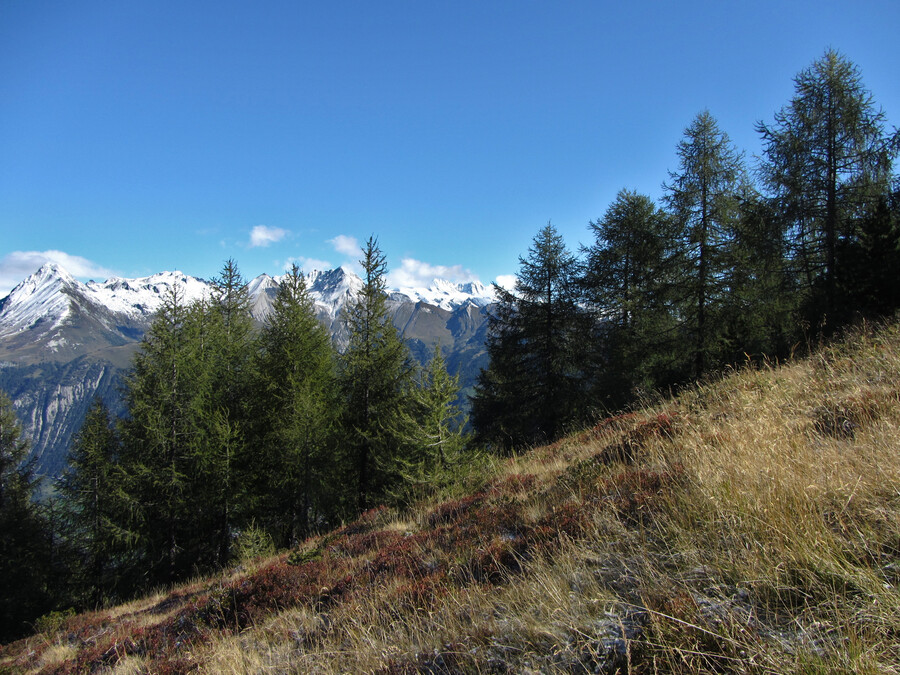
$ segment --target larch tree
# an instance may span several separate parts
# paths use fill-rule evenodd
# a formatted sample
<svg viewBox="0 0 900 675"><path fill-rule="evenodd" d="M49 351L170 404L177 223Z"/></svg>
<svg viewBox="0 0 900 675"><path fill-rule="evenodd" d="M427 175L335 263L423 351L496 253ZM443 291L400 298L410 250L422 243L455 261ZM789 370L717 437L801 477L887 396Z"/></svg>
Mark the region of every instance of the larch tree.
<svg viewBox="0 0 900 675"><path fill-rule="evenodd" d="M0 390L0 534L0 639L0 643L20 637L27 629L28 623L51 608L53 599L47 594L50 571L48 561L49 547L45 537L46 525L33 501L36 482L26 458L28 443L23 437L12 403L6 394Z"/></svg>
<svg viewBox="0 0 900 675"><path fill-rule="evenodd" d="M677 290L682 318L692 355L691 376L696 377L703 375L709 366L719 361L721 317L728 290L727 279L732 263L731 256L735 230L739 215L739 198L747 192L749 184L741 155L708 111L702 111L684 131L684 137L678 144L679 170L670 173L670 181L664 185L666 203L678 229L678 271Z"/></svg>
<svg viewBox="0 0 900 675"><path fill-rule="evenodd" d="M885 127L886 117L863 84L859 68L838 52L829 48L823 56L796 76L794 97L789 104L776 113L773 124L759 123L757 128L762 137L765 153L761 173L784 219L796 272L821 316L833 313L838 307L838 294L846 276L841 253L856 244L860 225L888 191L893 160L900 146L900 132L887 133Z"/></svg>
<svg viewBox="0 0 900 675"><path fill-rule="evenodd" d="M465 428L467 421L459 407L459 375L450 375L441 348L438 343L429 362L418 370L415 385L410 392L411 402L400 419L399 435L405 434L408 451L402 459L404 480L401 492L404 498L411 495L416 497L452 480L454 471L462 460L468 437Z"/></svg>
<svg viewBox="0 0 900 675"><path fill-rule="evenodd" d="M405 450L404 435L399 430L404 408L409 405L409 391L414 370L408 348L399 335L389 316L385 286L386 260L375 237L370 237L362 251L363 285L356 297L345 307L342 318L348 338L347 347L339 358L339 383L343 398L344 447L351 476L356 488L356 508L363 511L388 496L400 478L400 467L397 460Z"/></svg>
<svg viewBox="0 0 900 675"><path fill-rule="evenodd" d="M108 409L100 398L95 398L78 433L75 437L69 454L68 467L58 486L68 508L70 521L69 536L82 553L84 568L79 582L90 606L99 607L105 597L115 597L121 561L133 539L126 515L128 476L124 474L121 462L121 446L118 434Z"/></svg>
<svg viewBox="0 0 900 675"><path fill-rule="evenodd" d="M145 334L126 382L125 395L127 416L123 424L124 458L131 478L129 498L135 520L133 526L140 535L139 552L149 578L157 581L172 582L190 570L195 561L191 531L197 518L198 494L197 465L198 427L196 413L197 389L202 382L202 368L186 329L189 313L182 288L176 284L167 292L151 326Z"/></svg>
<svg viewBox="0 0 900 675"><path fill-rule="evenodd" d="M202 469L207 475L207 485L215 488L209 496L209 503L214 505L217 536L217 547L214 558L215 565L226 565L230 554L231 533L239 519L240 494L248 474L253 472L253 458L248 456L249 400L248 391L253 378L253 328L248 287L234 260L230 259L224 263L220 276L212 280L212 296L209 302L209 327L205 347L195 343L194 349L202 349L201 359L207 384L200 406L200 420L206 435Z"/></svg>
<svg viewBox="0 0 900 675"><path fill-rule="evenodd" d="M508 450L513 446L556 438L584 412L584 341L588 333L587 316L579 305L578 262L552 224L548 223L535 237L527 257L521 257L514 294L497 287L499 306L490 324L487 347L491 362L479 378L473 400L472 419L478 438Z"/></svg>
<svg viewBox="0 0 900 675"><path fill-rule="evenodd" d="M332 515L334 482L331 467L331 441L339 411L339 402L336 395L336 372L335 355L328 332L317 318L302 272L295 264L280 282L272 307L258 340L259 406L255 419L264 427L258 435L262 445L261 508L255 509L265 514L263 519L281 545L292 545L308 535L315 520Z"/></svg>
<svg viewBox="0 0 900 675"><path fill-rule="evenodd" d="M584 249L585 259L581 281L586 303L593 313L596 338L594 344L595 397L607 407L616 408L630 401L638 391L647 391L668 383L673 366L671 362L677 326L669 302L671 291L671 243L673 239L671 220L650 198L632 191L621 190L600 220L589 223L595 242Z"/></svg>

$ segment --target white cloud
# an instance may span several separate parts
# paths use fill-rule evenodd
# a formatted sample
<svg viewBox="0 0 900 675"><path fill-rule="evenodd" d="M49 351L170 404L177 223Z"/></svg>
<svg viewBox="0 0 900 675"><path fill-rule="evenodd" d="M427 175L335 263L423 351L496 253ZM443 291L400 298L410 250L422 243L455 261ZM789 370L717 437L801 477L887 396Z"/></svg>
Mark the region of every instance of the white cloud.
<svg viewBox="0 0 900 675"><path fill-rule="evenodd" d="M44 264L48 262L53 262L58 264L73 276L80 279L94 278L100 280L115 276L114 272L80 256L71 255L61 251L54 250L42 251L15 251L8 254L0 260L0 298L4 297L17 285L28 276L35 272Z"/></svg>
<svg viewBox="0 0 900 675"><path fill-rule="evenodd" d="M393 288L416 287L428 287L434 279L444 279L456 283L462 283L477 281L477 277L470 271L459 265L450 266L434 265L410 258L406 258L402 260L400 269L391 270L387 276L387 284Z"/></svg>
<svg viewBox="0 0 900 675"><path fill-rule="evenodd" d="M496 284L508 291L514 292L517 279L516 275L498 275L495 281Z"/></svg>
<svg viewBox="0 0 900 675"><path fill-rule="evenodd" d="M250 237L250 247L266 247L283 239L287 236L288 231L281 228L269 227L262 225L258 225L252 229Z"/></svg>
<svg viewBox="0 0 900 675"><path fill-rule="evenodd" d="M315 270L324 271L334 269L334 266L328 261L304 257L288 257L283 266L284 271L290 271L292 264L296 263L304 272L308 273Z"/></svg>
<svg viewBox="0 0 900 675"><path fill-rule="evenodd" d="M355 261L361 254L361 247L356 238L345 235L339 235L334 238L327 241L327 243L331 244L338 253L352 257Z"/></svg>

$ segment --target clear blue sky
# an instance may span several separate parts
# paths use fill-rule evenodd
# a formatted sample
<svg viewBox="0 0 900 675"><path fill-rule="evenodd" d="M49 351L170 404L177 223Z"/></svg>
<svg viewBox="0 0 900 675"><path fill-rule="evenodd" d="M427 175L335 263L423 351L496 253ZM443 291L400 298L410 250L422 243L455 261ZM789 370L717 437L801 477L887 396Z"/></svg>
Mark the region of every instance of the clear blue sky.
<svg viewBox="0 0 900 675"><path fill-rule="evenodd" d="M753 126L790 101L794 76L832 46L856 63L892 126L900 121L900 1L553 2L507 1L232 2L3 0L0 4L0 297L45 258L58 258L80 277L139 276L173 268L201 277L214 276L226 258L234 258L245 276L279 273L290 259L311 267L337 266L355 259L352 243L378 234L390 268L415 276L477 277L485 283L514 272L537 230L551 219L573 249L589 241L587 223L602 215L618 190L628 187L658 198L668 170L676 168L675 146L695 114L707 108L750 160L762 150Z"/></svg>

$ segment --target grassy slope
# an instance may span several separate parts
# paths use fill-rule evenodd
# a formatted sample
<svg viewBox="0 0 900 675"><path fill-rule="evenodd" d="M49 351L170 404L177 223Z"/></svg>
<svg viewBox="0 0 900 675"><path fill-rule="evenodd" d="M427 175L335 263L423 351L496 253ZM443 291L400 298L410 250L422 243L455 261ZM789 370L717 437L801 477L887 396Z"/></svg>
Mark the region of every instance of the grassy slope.
<svg viewBox="0 0 900 675"><path fill-rule="evenodd" d="M840 344L786 367L743 370L651 409L602 421L595 428L507 461L486 461L470 480L471 491L455 499L432 500L405 514L377 509L333 534L308 540L301 549L123 607L69 619L61 629L36 635L0 650L0 671L61 673L106 670L110 672L429 672L625 672L880 673L900 670L900 324L858 332Z"/></svg>

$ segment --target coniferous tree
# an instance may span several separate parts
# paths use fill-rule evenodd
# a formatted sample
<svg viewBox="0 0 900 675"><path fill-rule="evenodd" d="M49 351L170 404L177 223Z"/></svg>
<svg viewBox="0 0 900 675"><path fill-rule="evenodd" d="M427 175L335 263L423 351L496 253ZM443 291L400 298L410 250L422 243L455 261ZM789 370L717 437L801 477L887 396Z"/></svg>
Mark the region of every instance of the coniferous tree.
<svg viewBox="0 0 900 675"><path fill-rule="evenodd" d="M402 416L400 433L407 433L406 444L409 449L404 460L404 495L421 496L422 492L444 484L451 480L457 467L463 458L463 452L468 440L468 435L464 429L467 422L458 405L459 391L459 375L449 375L439 343L428 364L419 370L415 387L411 391L411 405L409 411Z"/></svg>
<svg viewBox="0 0 900 675"><path fill-rule="evenodd" d="M490 324L487 347L492 362L479 378L472 404L472 419L477 435L481 440L509 450L512 446L556 438L584 412L584 383L585 365L583 343L588 330L587 317L579 306L578 270L576 258L568 250L554 227L549 223L537 234L527 257L521 259L515 294L496 288L499 298L499 309Z"/></svg>
<svg viewBox="0 0 900 675"><path fill-rule="evenodd" d="M399 431L403 410L408 404L413 369L408 349L388 316L385 287L386 261L376 239L370 236L362 252L363 285L356 297L345 309L342 317L349 344L339 359L339 383L343 398L343 445L351 473L351 479L356 488L356 508L363 511L389 495L400 479L400 466L397 460L404 449L404 435Z"/></svg>
<svg viewBox="0 0 900 675"><path fill-rule="evenodd" d="M194 346L203 350L200 356L207 386L199 403L199 421L205 431L204 448L202 453L204 484L212 488L207 494L207 503L213 508L217 543L213 561L217 566L228 562L232 531L239 518L242 486L251 482L249 476L255 469L255 458L250 456L247 436L250 425L248 404L250 383L253 379L253 329L248 288L234 260L230 259L224 263L221 275L212 281L213 290L209 306L209 321L206 344ZM195 314L202 321L204 316Z"/></svg>
<svg viewBox="0 0 900 675"><path fill-rule="evenodd" d="M419 445L422 449L422 457L426 474L441 472L457 461L466 441L466 437L463 432L466 422L457 404L459 393L459 375L450 375L439 344L438 344L430 361L422 371L416 392L416 397L419 409L417 429L420 435Z"/></svg>
<svg viewBox="0 0 900 675"><path fill-rule="evenodd" d="M28 445L21 435L21 430L15 415L12 403L5 393L0 390L0 534L0 639L0 643L20 637L27 629L28 623L52 607L53 600L47 590L50 579L49 556L50 552L46 536L47 527L33 502L33 494L36 487L30 464L25 461Z"/></svg>
<svg viewBox="0 0 900 675"><path fill-rule="evenodd" d="M195 414L197 388L203 382L195 348L198 343L189 341L186 328L189 312L182 288L176 284L166 295L154 321L144 337L127 381L125 395L128 415L124 423L126 464L130 477L129 502L134 518L133 528L139 533L138 563L145 566L149 581L172 582L192 569L197 554L192 534L198 511L202 511L197 465L198 426Z"/></svg>
<svg viewBox="0 0 900 675"><path fill-rule="evenodd" d="M841 287L848 284L841 259L841 250L850 250L857 241L860 222L870 214L888 188L892 162L900 144L900 133L886 134L884 112L876 108L872 95L865 89L858 67L834 50L830 49L795 78L795 98L776 114L773 125L757 124L765 147L765 161L761 167L764 178L773 195L792 246L792 259L798 279L806 289L813 315L817 319L841 310L838 306ZM849 297L843 302L854 303L856 299Z"/></svg>
<svg viewBox="0 0 900 675"><path fill-rule="evenodd" d="M679 229L679 237L677 294L692 358L690 374L697 378L722 359L721 336L722 319L727 300L728 273L733 263L731 256L739 212L739 197L747 192L748 182L741 156L709 112L703 110L685 131L685 138L678 143L679 171L670 173L670 182L664 185L666 202Z"/></svg>
<svg viewBox="0 0 900 675"><path fill-rule="evenodd" d="M622 189L601 220L589 223L596 242L584 251L586 256L582 281L586 302L594 314L595 338L590 342L594 349L594 398L608 408L617 408L631 401L637 392L648 392L670 383L674 376L673 358L677 324L670 303L672 274L671 263L672 224L666 214L648 197Z"/></svg>
<svg viewBox="0 0 900 675"><path fill-rule="evenodd" d="M739 207L730 254L730 269L726 276L728 292L722 323L723 360L732 363L765 357L787 356L796 335L797 290L788 268L787 244L777 216L770 202L751 190L747 190L739 199Z"/></svg>
<svg viewBox="0 0 900 675"><path fill-rule="evenodd" d="M259 434L264 450L262 454L261 511L264 521L282 545L292 545L309 534L315 522L332 514L335 507L333 494L336 487L331 469L331 441L338 412L338 403L335 390L335 357L328 333L318 320L301 271L295 264L281 281L272 308L259 338L259 388L257 421L264 427Z"/></svg>
<svg viewBox="0 0 900 675"><path fill-rule="evenodd" d="M59 482L59 488L69 510L69 538L82 553L83 567L77 581L83 588L88 606L99 607L104 597L116 597L116 589L125 555L133 537L124 514L127 502L125 493L128 477L123 473L120 461L121 450L118 435L108 410L100 398L96 398L88 411L82 426L75 438L69 455L68 468Z"/></svg>
<svg viewBox="0 0 900 675"><path fill-rule="evenodd" d="M480 371L471 400L471 418L476 440L480 443L507 453L517 446L531 442L537 432L531 424L527 411L523 408L521 394L532 386L531 377L526 365L528 354L516 296L504 288L494 283L494 293L497 301L492 312L488 317L488 328L485 347L490 359L488 367Z"/></svg>
<svg viewBox="0 0 900 675"><path fill-rule="evenodd" d="M858 242L844 255L847 265L845 275L852 290L852 295L859 310L867 314L878 316L888 315L900 308L900 189L891 194L883 196L861 222Z"/></svg>

